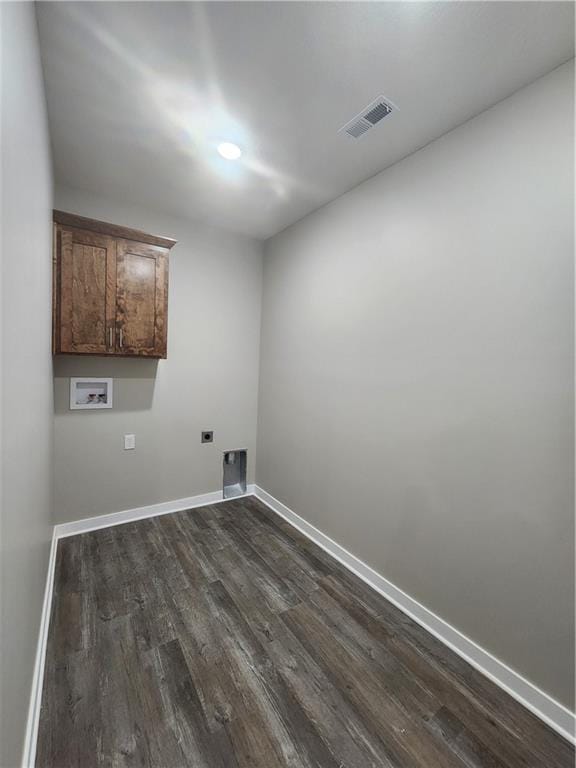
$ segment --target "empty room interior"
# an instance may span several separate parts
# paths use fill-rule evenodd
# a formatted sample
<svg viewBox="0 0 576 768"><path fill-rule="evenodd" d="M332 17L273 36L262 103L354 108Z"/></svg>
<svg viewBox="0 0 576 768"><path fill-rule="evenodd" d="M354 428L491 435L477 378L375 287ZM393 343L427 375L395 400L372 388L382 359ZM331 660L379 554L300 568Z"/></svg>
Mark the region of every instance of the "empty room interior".
<svg viewBox="0 0 576 768"><path fill-rule="evenodd" d="M0 768L573 768L575 759L574 570L574 3L541 1L207 2L41 2L1 0L1 485Z"/></svg>

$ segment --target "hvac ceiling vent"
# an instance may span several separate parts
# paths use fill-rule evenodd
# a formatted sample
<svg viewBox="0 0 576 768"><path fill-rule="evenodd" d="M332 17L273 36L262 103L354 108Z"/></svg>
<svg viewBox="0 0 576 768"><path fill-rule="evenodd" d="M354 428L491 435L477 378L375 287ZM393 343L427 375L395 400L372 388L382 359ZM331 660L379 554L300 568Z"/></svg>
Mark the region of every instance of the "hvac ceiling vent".
<svg viewBox="0 0 576 768"><path fill-rule="evenodd" d="M344 132L353 138L358 139L398 108L382 96L380 96L372 102L360 113L339 130L340 133Z"/></svg>

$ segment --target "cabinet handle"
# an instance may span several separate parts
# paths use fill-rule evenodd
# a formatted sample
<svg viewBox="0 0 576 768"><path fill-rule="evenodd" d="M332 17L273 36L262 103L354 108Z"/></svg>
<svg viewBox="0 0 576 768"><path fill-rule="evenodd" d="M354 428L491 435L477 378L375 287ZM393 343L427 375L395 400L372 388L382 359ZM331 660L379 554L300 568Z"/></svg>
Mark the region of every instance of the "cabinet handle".
<svg viewBox="0 0 576 768"><path fill-rule="evenodd" d="M119 345L121 349L123 346L123 330L121 327L120 332L120 336Z"/></svg>
<svg viewBox="0 0 576 768"><path fill-rule="evenodd" d="M109 331L109 346L112 347L113 345L113 330L112 326L110 326Z"/></svg>

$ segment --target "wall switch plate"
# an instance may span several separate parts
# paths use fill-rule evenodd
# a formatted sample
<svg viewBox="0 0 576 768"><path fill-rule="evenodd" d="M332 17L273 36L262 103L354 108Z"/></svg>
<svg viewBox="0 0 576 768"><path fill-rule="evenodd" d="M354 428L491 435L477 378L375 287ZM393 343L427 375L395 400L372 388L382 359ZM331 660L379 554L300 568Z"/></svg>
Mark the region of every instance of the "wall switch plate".
<svg viewBox="0 0 576 768"><path fill-rule="evenodd" d="M127 450L131 450L135 449L135 435L133 434L128 434L124 435L124 449Z"/></svg>
<svg viewBox="0 0 576 768"><path fill-rule="evenodd" d="M210 431L206 430L201 432L201 442L204 443L209 443L213 442L213 431Z"/></svg>

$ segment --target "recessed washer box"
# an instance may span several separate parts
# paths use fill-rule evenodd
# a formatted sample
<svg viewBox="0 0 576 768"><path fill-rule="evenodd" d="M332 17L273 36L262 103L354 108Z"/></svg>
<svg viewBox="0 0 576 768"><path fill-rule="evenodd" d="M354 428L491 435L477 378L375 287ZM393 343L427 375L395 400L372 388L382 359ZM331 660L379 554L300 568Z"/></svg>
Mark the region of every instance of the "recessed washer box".
<svg viewBox="0 0 576 768"><path fill-rule="evenodd" d="M96 378L70 377L70 410L83 409L109 409L113 407L113 378Z"/></svg>

